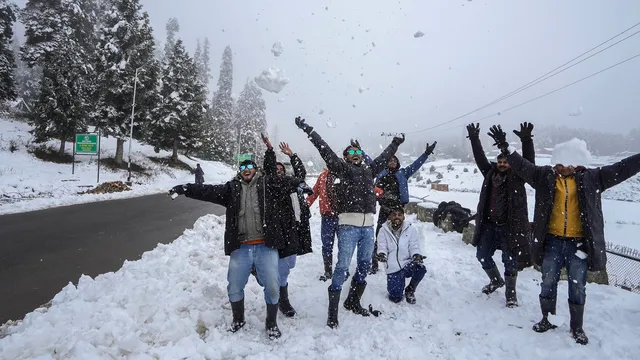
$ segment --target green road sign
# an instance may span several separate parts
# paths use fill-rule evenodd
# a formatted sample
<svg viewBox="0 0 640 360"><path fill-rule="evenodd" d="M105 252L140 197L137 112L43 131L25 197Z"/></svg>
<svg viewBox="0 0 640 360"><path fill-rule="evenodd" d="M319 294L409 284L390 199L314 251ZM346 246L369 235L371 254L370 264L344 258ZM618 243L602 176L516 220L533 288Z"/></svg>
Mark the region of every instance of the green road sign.
<svg viewBox="0 0 640 360"><path fill-rule="evenodd" d="M75 149L75 154L86 155L98 155L98 134L76 134Z"/></svg>
<svg viewBox="0 0 640 360"><path fill-rule="evenodd" d="M252 154L238 154L238 161L239 163L245 160L252 160Z"/></svg>

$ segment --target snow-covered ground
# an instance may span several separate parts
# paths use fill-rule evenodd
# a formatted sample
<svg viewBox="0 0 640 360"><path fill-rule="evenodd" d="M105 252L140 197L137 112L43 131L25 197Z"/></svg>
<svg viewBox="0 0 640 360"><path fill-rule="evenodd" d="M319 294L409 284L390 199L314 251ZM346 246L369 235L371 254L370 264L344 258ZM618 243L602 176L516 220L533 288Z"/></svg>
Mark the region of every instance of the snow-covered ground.
<svg viewBox="0 0 640 360"><path fill-rule="evenodd" d="M132 163L144 167L147 175L142 175L134 172L132 178L134 185L132 190L114 194L78 195L78 193L91 189L97 184L97 156L76 155L75 174L72 175L72 165L41 161L27 150L37 147L29 133L30 126L23 122L0 119L0 214L14 213L80 203L145 195L162 192L177 184L194 181L194 177L189 171L163 166L150 160L149 158L168 158L171 154L165 151L155 152L151 146L141 144L134 140L132 147ZM235 174L232 169L222 163L187 158L180 155L180 160L193 168L199 163L204 170L206 183L220 183L228 180ZM120 180L125 182L129 173L125 170L113 170L101 165L100 172L100 182ZM115 153L116 140L112 138L101 138L101 158L113 158ZM59 149L59 142L54 140L45 145ZM73 143L66 143L66 152L72 155ZM125 162L127 158L128 143L125 143ZM10 152L12 145L18 148Z"/></svg>
<svg viewBox="0 0 640 360"><path fill-rule="evenodd" d="M48 310L41 309L27 315L22 323L0 329L0 360L40 359L316 359L582 359L637 359L640 352L637 330L640 326L640 296L611 286L589 284L584 326L591 343L586 346L577 345L568 333L567 282L562 280L559 287L557 329L544 334L536 334L530 328L540 317L538 299L540 274L529 268L520 274L518 287L520 308L505 309L503 289L488 297L479 291L487 281L476 260L474 248L463 243L459 234L444 234L430 224L418 223L424 238L422 246L429 272L418 288L416 305L390 303L386 298L386 276L380 273L369 277L362 304L371 304L382 311L382 316L365 318L340 310L340 328L331 331L326 325L328 284L317 280L322 268L319 215L316 204L312 210L313 253L300 258L290 277L290 298L299 315L292 319L277 318L284 337L275 341L269 341L264 332L265 307L261 289L252 277L245 290L247 326L237 334L226 332L232 317L226 293L227 258L223 253L223 218L210 215L200 219L176 241L144 254L141 260L125 263L119 271L92 278L82 277L77 287L70 284L57 295Z"/></svg>

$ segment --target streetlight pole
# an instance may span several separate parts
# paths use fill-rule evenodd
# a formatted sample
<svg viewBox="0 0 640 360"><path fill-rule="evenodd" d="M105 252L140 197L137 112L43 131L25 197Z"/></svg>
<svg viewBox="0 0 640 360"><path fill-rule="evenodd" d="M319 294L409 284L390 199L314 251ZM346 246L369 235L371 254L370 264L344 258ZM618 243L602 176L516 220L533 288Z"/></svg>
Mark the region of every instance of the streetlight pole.
<svg viewBox="0 0 640 360"><path fill-rule="evenodd" d="M128 154L128 172L127 185L132 186L131 175L131 159L132 139L134 123L135 103L137 86L138 78L138 72L142 67L138 67L135 71L134 82L134 89L132 105L132 110L130 122L130 134Z"/></svg>

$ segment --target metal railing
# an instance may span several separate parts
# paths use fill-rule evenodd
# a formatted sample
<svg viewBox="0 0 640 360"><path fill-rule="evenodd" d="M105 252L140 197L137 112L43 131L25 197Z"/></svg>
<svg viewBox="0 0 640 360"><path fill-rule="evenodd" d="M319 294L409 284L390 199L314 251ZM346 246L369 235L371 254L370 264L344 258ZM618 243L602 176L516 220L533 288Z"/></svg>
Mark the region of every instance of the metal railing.
<svg viewBox="0 0 640 360"><path fill-rule="evenodd" d="M634 249L629 247L607 243L606 247L607 255L607 268L609 284L632 292L640 294L640 250Z"/></svg>

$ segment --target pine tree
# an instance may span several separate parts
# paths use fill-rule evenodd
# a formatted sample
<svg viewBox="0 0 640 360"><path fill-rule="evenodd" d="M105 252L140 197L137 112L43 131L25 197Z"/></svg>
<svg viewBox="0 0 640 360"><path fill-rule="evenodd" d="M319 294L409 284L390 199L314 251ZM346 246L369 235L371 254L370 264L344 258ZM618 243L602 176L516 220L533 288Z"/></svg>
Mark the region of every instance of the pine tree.
<svg viewBox="0 0 640 360"><path fill-rule="evenodd" d="M42 142L54 137L60 139L60 153L64 152L66 141L72 141L76 132L86 130L86 120L88 108L91 102L90 94L93 70L91 63L95 37L94 29L96 21L91 0L69 0L61 1L29 0L22 14L22 21L26 26L25 32L26 42L22 49L22 58L29 67L42 69L38 86L39 93L33 103L31 120L34 127L32 131L37 141Z"/></svg>
<svg viewBox="0 0 640 360"><path fill-rule="evenodd" d="M223 53L222 61L218 83L218 89L214 95L210 117L207 121L209 122L205 128L206 141L205 142L205 154L212 159L229 163L233 163L234 151L234 141L236 138L236 133L233 121L233 101L231 96L232 92L233 73L232 54L231 48L227 46Z"/></svg>
<svg viewBox="0 0 640 360"><path fill-rule="evenodd" d="M193 61L198 71L198 77L200 78L201 74L202 60L202 51L201 44L199 39L196 39L196 47L194 52Z"/></svg>
<svg viewBox="0 0 640 360"><path fill-rule="evenodd" d="M181 40L176 40L173 51L167 57L167 63L164 67L162 73L161 103L154 111L154 120L148 128L148 143L158 148L173 151L172 160L177 162L178 150L194 151L199 149L202 145L202 124L207 107L204 87L199 81L196 66L186 51Z"/></svg>
<svg viewBox="0 0 640 360"><path fill-rule="evenodd" d="M14 76L14 71L16 64L13 50L11 46L13 34L13 25L16 20L16 14L18 10L17 6L7 0L0 0L0 101L13 100L16 98L16 86Z"/></svg>
<svg viewBox="0 0 640 360"><path fill-rule="evenodd" d="M175 44L175 37L178 32L180 28L179 24L178 19L174 17L175 18L169 18L167 22L165 27L166 31L166 41L164 49L165 58L168 58L173 51Z"/></svg>
<svg viewBox="0 0 640 360"><path fill-rule="evenodd" d="M253 154L260 158L265 150L260 134L267 132L266 113L266 105L260 90L253 81L247 81L243 90L240 94L237 105L236 122L236 129L238 136L239 154Z"/></svg>
<svg viewBox="0 0 640 360"><path fill-rule="evenodd" d="M200 80L205 86L208 89L210 81L212 78L210 64L210 44L209 39L205 37L202 52L201 59L200 64L201 62L201 67L200 72L201 76Z"/></svg>
<svg viewBox="0 0 640 360"><path fill-rule="evenodd" d="M154 56L155 44L148 14L142 10L139 0L111 0L109 8L105 15L104 24L100 31L100 38L97 50L97 93L96 110L92 115L96 123L106 136L114 136L117 140L115 163L121 166L123 162L123 144L129 136L134 87L134 83L137 73L137 86L135 102L134 131L140 131L151 116L151 110L156 106L158 99L158 87L157 80L160 66Z"/></svg>

